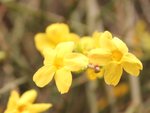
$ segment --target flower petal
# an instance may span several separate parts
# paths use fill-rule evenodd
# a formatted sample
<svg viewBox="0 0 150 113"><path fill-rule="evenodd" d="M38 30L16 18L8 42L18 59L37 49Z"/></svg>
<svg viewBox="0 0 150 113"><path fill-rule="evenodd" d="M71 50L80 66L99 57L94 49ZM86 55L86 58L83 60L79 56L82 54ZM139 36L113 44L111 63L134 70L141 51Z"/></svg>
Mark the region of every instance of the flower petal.
<svg viewBox="0 0 150 113"><path fill-rule="evenodd" d="M86 71L86 76L87 74L88 79L93 80L95 80L97 78L102 78L104 74L104 69L102 67L102 70L101 68L99 72L95 72L95 70L90 68L89 67Z"/></svg>
<svg viewBox="0 0 150 113"><path fill-rule="evenodd" d="M20 98L19 103L18 101L19 105L29 104L27 103L33 103L35 100L37 96L37 94L36 90L32 90L34 89L30 90L24 93L23 94Z"/></svg>
<svg viewBox="0 0 150 113"><path fill-rule="evenodd" d="M45 48L43 52L44 60L44 65L52 65L55 59L56 55L56 51L51 48Z"/></svg>
<svg viewBox="0 0 150 113"><path fill-rule="evenodd" d="M18 99L19 101L19 96L18 92L14 90L15 91L12 91L10 96L9 99L7 107L7 110L4 112L11 110L13 110L17 105Z"/></svg>
<svg viewBox="0 0 150 113"><path fill-rule="evenodd" d="M121 76L123 71L121 65L116 62L113 62L109 63L109 64L105 66L104 78L105 82L109 85L112 85L116 86L120 80Z"/></svg>
<svg viewBox="0 0 150 113"><path fill-rule="evenodd" d="M46 33L49 34L50 33L54 33L65 34L69 33L69 28L67 24L61 23L57 23L49 25L46 29Z"/></svg>
<svg viewBox="0 0 150 113"><path fill-rule="evenodd" d="M112 35L109 31L105 31L105 32L101 34L101 37L109 39L112 39Z"/></svg>
<svg viewBox="0 0 150 113"><path fill-rule="evenodd" d="M127 46L123 41L116 37L114 37L112 41L113 41L118 50L124 54L128 52L128 47Z"/></svg>
<svg viewBox="0 0 150 113"><path fill-rule="evenodd" d="M67 24L60 23L57 23L49 25L46 29L46 33L48 37L53 43L58 44L58 43L63 41L67 38L64 36L67 34L69 34L69 26L68 28Z"/></svg>
<svg viewBox="0 0 150 113"><path fill-rule="evenodd" d="M122 59L122 65L125 71L132 75L137 76L139 75L141 69L142 71L143 67L143 66L141 62L138 58L135 57L137 56L132 55L134 54L129 53L125 55L124 55Z"/></svg>
<svg viewBox="0 0 150 113"><path fill-rule="evenodd" d="M70 33L65 36L67 40L64 41L72 41L76 43L79 42L80 38L77 34L73 33Z"/></svg>
<svg viewBox="0 0 150 113"><path fill-rule="evenodd" d="M116 47L112 40L112 36L110 32L106 31L103 33L102 34L100 38L100 47L105 48L112 50L112 51L116 49Z"/></svg>
<svg viewBox="0 0 150 113"><path fill-rule="evenodd" d="M100 44L100 40L101 36L103 33L101 32L97 32L97 31L93 33L92 37L94 41L95 47L97 47L97 48L101 46Z"/></svg>
<svg viewBox="0 0 150 113"><path fill-rule="evenodd" d="M93 38L86 36L87 37L82 37L79 42L78 45L79 50L83 53L86 54L87 52L95 47L95 44Z"/></svg>
<svg viewBox="0 0 150 113"><path fill-rule="evenodd" d="M47 110L51 107L52 107L52 104L47 104L49 103L45 104L47 103L41 103L37 104L33 104L28 107L27 110L31 112L32 113L38 113L43 112Z"/></svg>
<svg viewBox="0 0 150 113"><path fill-rule="evenodd" d="M37 86L42 87L43 87L49 83L52 79L56 70L56 68L52 66L44 66L42 67L35 73L33 77L33 81L35 82Z"/></svg>
<svg viewBox="0 0 150 113"><path fill-rule="evenodd" d="M93 49L89 52L88 57L89 57L90 63L92 63L96 65L98 64L98 65L102 66L107 64L111 59L111 53L108 49L102 48L95 48L97 49Z"/></svg>
<svg viewBox="0 0 150 113"><path fill-rule="evenodd" d="M44 33L39 33L36 35L35 36L34 40L35 38L35 45L38 50L42 53L43 50L48 47L50 48L54 48L55 46L48 38L46 34Z"/></svg>
<svg viewBox="0 0 150 113"><path fill-rule="evenodd" d="M71 71L75 71L84 70L82 69L86 68L89 63L88 58L82 54L78 53L71 53L67 55L66 55L64 59L64 64L67 69Z"/></svg>
<svg viewBox="0 0 150 113"><path fill-rule="evenodd" d="M63 43L59 43L56 47L55 49L57 52L57 57L61 58L65 56L67 54L72 52L74 48L74 42L61 42Z"/></svg>
<svg viewBox="0 0 150 113"><path fill-rule="evenodd" d="M55 79L56 85L58 89L61 94L67 93L72 83L72 77L71 72L65 69L66 68L62 68L57 71L56 72Z"/></svg>
<svg viewBox="0 0 150 113"><path fill-rule="evenodd" d="M29 111L25 110L23 111L21 112L23 113L31 113ZM15 113L16 113L16 112L12 112ZM19 112L17 112L17 113L18 113Z"/></svg>

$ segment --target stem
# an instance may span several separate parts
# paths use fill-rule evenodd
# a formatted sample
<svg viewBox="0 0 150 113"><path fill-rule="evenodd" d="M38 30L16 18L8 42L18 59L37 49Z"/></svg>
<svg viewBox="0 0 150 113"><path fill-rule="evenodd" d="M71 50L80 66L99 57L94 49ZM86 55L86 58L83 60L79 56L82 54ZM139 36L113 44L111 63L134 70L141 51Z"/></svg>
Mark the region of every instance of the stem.
<svg viewBox="0 0 150 113"><path fill-rule="evenodd" d="M137 113L141 112L140 111L140 109L136 109L138 106L139 108L139 104L140 106L142 102L140 88L140 84L139 79L132 76L130 76L129 78L130 82L131 90L132 105L128 108L133 108L131 107L135 108L136 112ZM136 14L134 6L132 1L129 0L125 2L126 4L125 11L126 9L126 14L128 14L126 19L126 23L128 26L126 27L130 28L127 32L126 38L127 40L128 38L127 43L130 44L131 38L132 38L134 33L132 29L134 29L134 27L135 23L134 25L136 18L135 19L136 15Z"/></svg>
<svg viewBox="0 0 150 113"><path fill-rule="evenodd" d="M105 84L105 87L108 99L110 105L111 111L111 113L117 113L117 110L118 112L116 105L115 107L116 99L116 98L114 94L113 89L112 87Z"/></svg>
<svg viewBox="0 0 150 113"><path fill-rule="evenodd" d="M97 1L95 0L86 0L87 10L86 8L87 14L87 30L90 35L94 30L95 30L97 25L96 21L98 17L99 9L98 4L97 6ZM97 97L96 92L95 92L98 86L98 85L97 81L89 81L86 88L87 97L90 108L90 113L97 113L99 112L97 104Z"/></svg>

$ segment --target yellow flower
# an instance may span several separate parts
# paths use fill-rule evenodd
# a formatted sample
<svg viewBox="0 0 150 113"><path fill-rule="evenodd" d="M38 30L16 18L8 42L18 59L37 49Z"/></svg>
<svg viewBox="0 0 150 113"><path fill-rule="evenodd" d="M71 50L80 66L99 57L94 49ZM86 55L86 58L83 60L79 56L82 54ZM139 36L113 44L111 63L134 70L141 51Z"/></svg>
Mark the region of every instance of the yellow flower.
<svg viewBox="0 0 150 113"><path fill-rule="evenodd" d="M17 91L12 91L10 96L9 99L6 111L3 113L39 113L44 111L50 108L52 105L47 103L33 104L33 103L35 100L37 96L37 94L36 90L30 90L26 92L20 97L19 96L19 95Z"/></svg>
<svg viewBox="0 0 150 113"><path fill-rule="evenodd" d="M93 80L95 80L98 76L98 78L102 78L103 77L104 69L100 69L99 72L97 72L93 69L92 68L88 68L86 71L86 76L87 74L88 79Z"/></svg>
<svg viewBox="0 0 150 113"><path fill-rule="evenodd" d="M42 53L45 47L46 48L48 47L55 48L58 43L63 42L72 41L77 42L79 40L79 36L73 33L70 33L69 28L66 24L62 23L57 23L49 25L46 29L46 33L39 33L35 35L35 44L37 49Z"/></svg>
<svg viewBox="0 0 150 113"><path fill-rule="evenodd" d="M91 37L87 36L83 36L85 37L82 37L77 45L77 51L78 51L86 55L88 51L94 48L95 48L94 41Z"/></svg>
<svg viewBox="0 0 150 113"><path fill-rule="evenodd" d="M77 50L79 52L84 53L82 54L87 55L89 51L95 48L100 47L99 43L100 39L102 33L96 32L94 32L92 36L93 37L87 36L85 36L81 38L77 45L76 51ZM98 72L95 71L94 66L92 69L91 67L87 69L86 72L87 78L91 79L89 80L94 80L98 77L99 78L101 78L103 74L103 69L99 69L101 70Z"/></svg>
<svg viewBox="0 0 150 113"><path fill-rule="evenodd" d="M81 54L77 53L72 53L74 47L74 43L72 42L64 42L58 44L55 49L48 48L44 50L43 55L44 53L44 66L39 69L34 75L33 77L33 81L35 82L37 86L42 87L43 87L49 83L52 79L54 77L56 84L56 85L58 89L61 94L66 93L67 93L70 87L72 82L72 78L71 71L78 71L87 67L88 63L88 58L85 56Z"/></svg>
<svg viewBox="0 0 150 113"><path fill-rule="evenodd" d="M96 32L95 31L91 37L90 36L86 36L82 37L78 42L76 50L77 48L77 52L78 51L86 55L87 55L87 54L90 50L101 46L99 44L100 38L102 33Z"/></svg>
<svg viewBox="0 0 150 113"><path fill-rule="evenodd" d="M112 85L117 85L121 77L123 69L130 74L136 76L138 76L140 71L143 67L142 64L138 58L131 53L128 52L128 49L125 43L120 40L120 39L116 37L112 38L112 36L107 30L106 32L102 34L100 41L101 48L97 48L90 51L89 54L90 63L97 64L103 66L104 66L104 78L106 83Z"/></svg>

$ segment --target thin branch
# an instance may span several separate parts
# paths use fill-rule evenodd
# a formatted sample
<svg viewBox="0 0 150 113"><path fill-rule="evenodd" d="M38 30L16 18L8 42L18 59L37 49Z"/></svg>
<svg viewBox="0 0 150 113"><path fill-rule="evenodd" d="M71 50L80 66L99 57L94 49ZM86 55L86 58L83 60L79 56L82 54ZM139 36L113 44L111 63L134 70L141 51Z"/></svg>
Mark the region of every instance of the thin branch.
<svg viewBox="0 0 150 113"><path fill-rule="evenodd" d="M98 26L96 22L97 18L98 18L99 10L100 10L98 4L97 5L97 0L86 0L87 10L86 8L87 14L87 30L90 35L96 28L97 30L96 26ZM97 102L97 97L96 92L98 85L97 81L89 81L86 88L87 97L89 106L90 106L90 113L97 113L99 112Z"/></svg>
<svg viewBox="0 0 150 113"><path fill-rule="evenodd" d="M116 98L114 94L114 92L111 86L109 86L105 84L105 87L108 99L111 109L111 113L117 113L118 111L117 107L115 106L116 102Z"/></svg>
<svg viewBox="0 0 150 113"><path fill-rule="evenodd" d="M132 101L132 105L128 108L135 108L140 106L141 104L142 106L142 102L140 88L140 82L138 78L131 76L129 77L131 89ZM129 1L125 1L126 5L126 14L128 14L126 20L127 25L130 26L130 30L126 33L127 35L126 34L127 43L130 44L130 41L133 36L133 32L134 33L132 29L134 29L135 22L136 18L135 19L136 15L134 14L136 14L134 6L132 1L128 0ZM136 108L135 111L136 109L136 113L140 113L140 109L137 110ZM133 24L130 24L131 23Z"/></svg>
<svg viewBox="0 0 150 113"><path fill-rule="evenodd" d="M9 91L15 88L19 85L23 84L27 81L27 77L23 76L24 77L20 77L20 78L8 83L5 85L3 85L5 86L1 88L0 91L0 95L4 94Z"/></svg>

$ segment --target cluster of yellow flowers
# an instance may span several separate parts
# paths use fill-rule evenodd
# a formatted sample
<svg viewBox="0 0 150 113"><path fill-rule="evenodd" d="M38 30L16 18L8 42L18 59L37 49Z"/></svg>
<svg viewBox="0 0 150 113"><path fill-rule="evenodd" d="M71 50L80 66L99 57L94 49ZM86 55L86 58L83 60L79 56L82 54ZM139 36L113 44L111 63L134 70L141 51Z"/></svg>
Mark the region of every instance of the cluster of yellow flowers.
<svg viewBox="0 0 150 113"><path fill-rule="evenodd" d="M116 37L112 37L111 33L107 31L103 32L94 32L92 36L87 36L81 37L74 33L71 33L68 26L63 23L54 23L56 24L49 25L46 29L46 33L38 33L35 37L35 43L36 47L44 58L43 65L38 71L34 74L33 79L37 86L43 87L49 83L54 77L57 88L59 92L63 94L68 92L71 86L72 82L72 76L71 72L80 72L85 71L86 75L91 79L94 79L104 77L105 82L110 85L117 85L120 80L123 70L123 69L128 73L134 76L138 76L143 67L142 64L138 58L128 51L128 48L125 43ZM43 111L51 107L51 104L32 104L35 99L37 94L36 94L35 90L30 90L25 93L19 98L19 94L14 91L12 92L5 113L38 113Z"/></svg>
<svg viewBox="0 0 150 113"><path fill-rule="evenodd" d="M134 76L138 76L140 71L143 67L142 64L138 58L128 51L128 48L125 43L118 38L116 37L112 37L111 33L107 31L103 32L94 32L92 36L79 37L79 36L73 33L70 33L69 28L66 24L62 23L56 23L47 27L45 33L40 33L35 36L35 43L37 48L44 58L44 66L43 66L34 74L33 79L37 86L42 87L43 87L49 83L52 79L54 77L56 84L56 85L58 89L61 94L68 92L72 82L72 77L71 72L75 72L79 71L84 70L89 77L89 78L94 79L98 77L104 77L105 82L110 85L117 85L121 77L123 70L123 69L128 73Z"/></svg>

